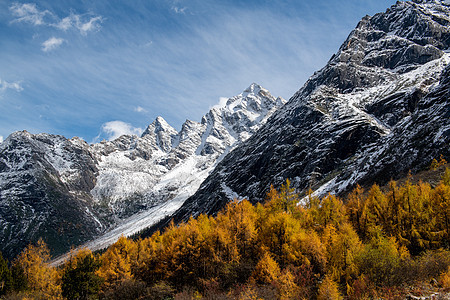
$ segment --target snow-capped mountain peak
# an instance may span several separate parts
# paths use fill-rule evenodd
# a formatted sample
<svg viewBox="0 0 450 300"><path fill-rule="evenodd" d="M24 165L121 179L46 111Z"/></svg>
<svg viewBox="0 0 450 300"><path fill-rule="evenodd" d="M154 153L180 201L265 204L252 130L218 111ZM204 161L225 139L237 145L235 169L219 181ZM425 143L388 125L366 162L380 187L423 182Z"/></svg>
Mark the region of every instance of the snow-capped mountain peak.
<svg viewBox="0 0 450 300"><path fill-rule="evenodd" d="M167 152L172 148L175 138L178 133L175 129L171 126L160 116L158 116L146 129L141 136L142 138L146 137L148 139L153 139L156 144L162 151Z"/></svg>
<svg viewBox="0 0 450 300"><path fill-rule="evenodd" d="M143 133L142 136L143 136L150 133L157 133L163 131L170 133L176 132L176 130L166 122L166 120L160 116L158 116L147 128Z"/></svg>
<svg viewBox="0 0 450 300"><path fill-rule="evenodd" d="M221 159L241 142L249 138L267 119L277 109L285 102L282 98L275 99L267 90L254 83L247 90L237 96L229 98L225 106L211 109L202 119L202 123L186 120L179 132L158 116L146 129L140 137L133 135L124 135L112 141L106 141L91 145L77 138L69 139L49 134L34 135L25 131L13 133L0 146L0 223L4 229L0 229L0 244L7 254L21 249L20 241L38 239L37 235L27 235L31 227L37 233L48 231L47 224L52 224L56 231L71 230L63 244L58 246L60 250L86 240L108 227L122 226L121 233L131 234L174 212L199 186ZM79 218L83 224L66 224L57 218L61 209L52 205L66 202L67 210L75 219ZM11 207L21 207L21 216L14 212ZM43 212L32 216L31 211ZM39 201L44 201L45 205L40 207ZM114 231L107 236L114 238ZM81 229L74 231L71 226ZM57 202L51 197L59 197ZM70 238L76 235L77 241ZM53 221L46 220L49 215ZM18 219L13 222L12 217Z"/></svg>
<svg viewBox="0 0 450 300"><path fill-rule="evenodd" d="M253 111L254 112L258 112L262 110L270 110L277 101L282 103L279 104L284 104L284 99L280 98L274 98L270 93L270 92L259 85L253 82L244 92L237 96L228 99L226 104L226 108L231 111L236 111L240 109Z"/></svg>
<svg viewBox="0 0 450 300"><path fill-rule="evenodd" d="M256 83L252 83L249 87L245 89L243 93L241 94L243 98L249 97L247 96L250 95L257 95L261 92L259 91L263 91L263 95L264 93L268 93L269 92L258 84Z"/></svg>
<svg viewBox="0 0 450 300"><path fill-rule="evenodd" d="M202 154L215 152L226 153L239 143L246 140L263 125L272 114L286 102L284 99L273 97L268 90L253 82L244 92L227 100L224 105L212 108L202 119L201 123L206 126L205 133L202 138L202 143L195 153Z"/></svg>

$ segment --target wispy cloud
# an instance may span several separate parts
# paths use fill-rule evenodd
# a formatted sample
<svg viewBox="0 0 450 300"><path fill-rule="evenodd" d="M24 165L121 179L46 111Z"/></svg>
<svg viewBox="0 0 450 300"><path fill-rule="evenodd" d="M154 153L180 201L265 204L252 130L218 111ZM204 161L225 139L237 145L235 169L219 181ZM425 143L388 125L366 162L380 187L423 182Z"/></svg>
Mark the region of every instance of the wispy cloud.
<svg viewBox="0 0 450 300"><path fill-rule="evenodd" d="M271 91L274 96L290 97L313 72L325 64L342 39L337 33L326 41L319 38L325 27L330 28L330 24L319 20L312 27L307 21L295 16L289 17L282 16L267 9L257 9L253 11L230 9L219 14L214 11L206 17L204 22L197 22L186 30L173 33L169 36L156 36L150 61L147 53L139 53L127 54L126 57L133 57L144 65L140 66L134 65L136 72L125 78L129 80L136 74L146 75L148 84L142 84L136 79L142 95L149 94L144 90L150 87L157 92L156 98L165 100L153 103L152 111L157 110L173 124L172 118L183 119L187 118L198 120L215 99L223 95L232 96L242 92L251 82L256 82ZM175 111L169 109L175 106L180 107ZM169 88L163 84L169 84ZM165 103L159 107L159 103Z"/></svg>
<svg viewBox="0 0 450 300"><path fill-rule="evenodd" d="M36 26L43 25L53 27L65 31L72 29L78 30L82 35L86 35L90 31L99 30L104 19L103 17L90 14L78 14L71 12L69 16L65 17L60 17L47 10L40 10L35 3L27 3L23 4L15 3L9 7L12 15L16 18L11 22L22 22L29 23Z"/></svg>
<svg viewBox="0 0 450 300"><path fill-rule="evenodd" d="M3 92L7 90L7 89L11 89L16 91L17 92L21 92L23 89L19 81L15 82L8 82L1 79L0 80L0 91Z"/></svg>
<svg viewBox="0 0 450 300"><path fill-rule="evenodd" d="M62 19L57 23L53 24L53 26L64 31L66 31L71 28L72 28L73 24L73 20L74 18L72 14L71 15Z"/></svg>
<svg viewBox="0 0 450 300"><path fill-rule="evenodd" d="M46 52L54 50L61 46L65 40L61 38L52 37L42 43L42 51Z"/></svg>
<svg viewBox="0 0 450 300"><path fill-rule="evenodd" d="M136 106L138 107L135 107L134 111L136 112L143 113L147 112L147 110L140 106Z"/></svg>
<svg viewBox="0 0 450 300"><path fill-rule="evenodd" d="M89 21L82 23L84 22L79 22L81 23L77 24L77 28L79 29L82 34L87 34L87 32L95 30L97 30L100 28L100 24L103 20L103 18L99 16L95 17L93 17L89 19Z"/></svg>
<svg viewBox="0 0 450 300"><path fill-rule="evenodd" d="M185 14L185 12L187 9L187 7L184 7L172 6L172 9L175 13L180 14Z"/></svg>
<svg viewBox="0 0 450 300"><path fill-rule="evenodd" d="M44 19L47 16L52 16L51 12L47 10L42 11L38 9L35 3L26 3L24 4L14 3L9 8L12 14L16 18L13 22L23 22L30 23L33 25L45 25L46 23Z"/></svg>
<svg viewBox="0 0 450 300"><path fill-rule="evenodd" d="M141 135L143 131L143 129L134 127L130 124L122 121L117 120L115 121L111 121L103 124L101 128L101 133L95 138L94 142L97 142L101 137L105 137L108 140L113 140L123 135Z"/></svg>
<svg viewBox="0 0 450 300"><path fill-rule="evenodd" d="M74 28L78 30L82 35L86 35L90 31L99 30L104 19L100 16L92 16L76 14L72 14L62 19L58 22L50 25L55 27L64 31Z"/></svg>
<svg viewBox="0 0 450 300"><path fill-rule="evenodd" d="M3 136L0 136L0 143L4 142L3 141Z"/></svg>

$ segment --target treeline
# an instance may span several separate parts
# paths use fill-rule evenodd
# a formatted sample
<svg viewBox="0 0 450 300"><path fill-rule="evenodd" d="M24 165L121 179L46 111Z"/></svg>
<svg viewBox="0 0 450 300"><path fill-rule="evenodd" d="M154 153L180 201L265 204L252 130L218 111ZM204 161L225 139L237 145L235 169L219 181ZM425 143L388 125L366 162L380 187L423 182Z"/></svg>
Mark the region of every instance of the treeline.
<svg viewBox="0 0 450 300"><path fill-rule="evenodd" d="M351 299L392 298L406 294L405 286L432 279L435 285L443 289L450 289L450 170L446 169L440 183L434 187L422 182L414 185L409 181L401 185L392 180L384 190L376 185L365 191L359 186L343 200L330 194L321 200L310 193L302 199L290 186L289 180L278 190L271 187L266 203L253 206L247 201L232 201L215 218L203 215L179 225L172 224L162 233L158 232L146 239L133 240L122 237L102 254L94 254L86 249L73 253L65 264L57 268L48 265L49 251L43 242L29 246L9 265L0 258L0 294L7 299L205 299L340 299L344 297Z"/></svg>

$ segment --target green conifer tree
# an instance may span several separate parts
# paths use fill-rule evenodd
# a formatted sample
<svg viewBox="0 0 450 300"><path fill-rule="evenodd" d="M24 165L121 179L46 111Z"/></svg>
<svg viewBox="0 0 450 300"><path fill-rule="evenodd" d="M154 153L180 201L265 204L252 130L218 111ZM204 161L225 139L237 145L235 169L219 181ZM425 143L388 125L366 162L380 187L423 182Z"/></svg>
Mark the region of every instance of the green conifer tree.
<svg viewBox="0 0 450 300"><path fill-rule="evenodd" d="M1 251L0 253L0 296L4 295L9 291L12 289L12 278L10 269L8 268L8 264L6 260L3 257Z"/></svg>
<svg viewBox="0 0 450 300"><path fill-rule="evenodd" d="M94 273L99 269L101 263L90 253L86 253L80 257L71 258L76 262L69 262L62 277L62 295L68 299L89 299L90 296L97 294L100 289L102 279Z"/></svg>

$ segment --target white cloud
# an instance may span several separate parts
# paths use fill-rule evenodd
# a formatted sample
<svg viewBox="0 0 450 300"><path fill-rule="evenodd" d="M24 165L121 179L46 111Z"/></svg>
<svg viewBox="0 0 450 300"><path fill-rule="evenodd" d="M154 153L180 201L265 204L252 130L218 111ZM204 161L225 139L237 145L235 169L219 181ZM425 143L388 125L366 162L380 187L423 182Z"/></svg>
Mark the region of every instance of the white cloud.
<svg viewBox="0 0 450 300"><path fill-rule="evenodd" d="M106 139L111 140L113 140L123 135L141 135L144 129L140 128L136 128L131 125L131 124L116 120L117 121L111 121L103 124L101 129L102 133L97 137L97 141L102 135L106 135Z"/></svg>
<svg viewBox="0 0 450 300"><path fill-rule="evenodd" d="M48 52L49 51L54 50L62 45L62 44L65 40L61 38L52 37L42 43L42 49L44 52Z"/></svg>
<svg viewBox="0 0 450 300"><path fill-rule="evenodd" d="M28 3L24 4L14 3L9 9L15 18L12 22L23 22L30 23L35 26L40 25L44 25L54 27L64 31L66 31L73 28L78 30L82 35L86 35L90 31L98 30L101 27L100 24L104 19L100 16L93 16L90 14L79 14L71 13L69 16L62 18L53 14L49 10L40 11L35 3ZM44 19L48 16L47 20Z"/></svg>
<svg viewBox="0 0 450 300"><path fill-rule="evenodd" d="M227 102L229 98L223 97L219 97L219 103L211 107L209 108L211 109L216 108L218 108L216 109L225 107Z"/></svg>
<svg viewBox="0 0 450 300"><path fill-rule="evenodd" d="M172 9L175 13L180 14L185 14L185 12L187 8L188 7L182 7L182 8L175 6L173 6Z"/></svg>
<svg viewBox="0 0 450 300"><path fill-rule="evenodd" d="M4 142L3 141L3 136L0 136L0 143Z"/></svg>
<svg viewBox="0 0 450 300"><path fill-rule="evenodd" d="M78 23L77 26L77 28L81 31L79 32L85 35L87 32L95 30L98 30L100 27L99 22L100 24L103 20L104 19L100 16L96 16L98 17L93 17L88 21L83 23L83 22Z"/></svg>
<svg viewBox="0 0 450 300"><path fill-rule="evenodd" d="M71 15L62 19L57 23L52 26L56 26L55 27L62 30L65 31L72 27L73 25L73 16Z"/></svg>
<svg viewBox="0 0 450 300"><path fill-rule="evenodd" d="M48 10L40 11L37 7L35 3L27 3L23 4L15 3L9 7L10 10L13 16L16 17L15 22L23 22L30 23L34 25L45 25L46 23L44 19L46 15L53 16Z"/></svg>
<svg viewBox="0 0 450 300"><path fill-rule="evenodd" d="M23 90L22 86L21 86L20 82L8 82L1 79L0 80L0 91L3 92L7 90L7 89L11 89L16 91L19 92Z"/></svg>
<svg viewBox="0 0 450 300"><path fill-rule="evenodd" d="M75 14L71 13L69 16L62 19L58 22L54 24L49 24L61 30L66 31L72 28L79 30L82 35L86 35L90 31L99 30L101 26L100 27L100 23L103 22L103 18L101 16L89 17L85 17L85 15Z"/></svg>
<svg viewBox="0 0 450 300"><path fill-rule="evenodd" d="M143 113L148 111L140 106L138 106L134 108L134 111L136 112Z"/></svg>

